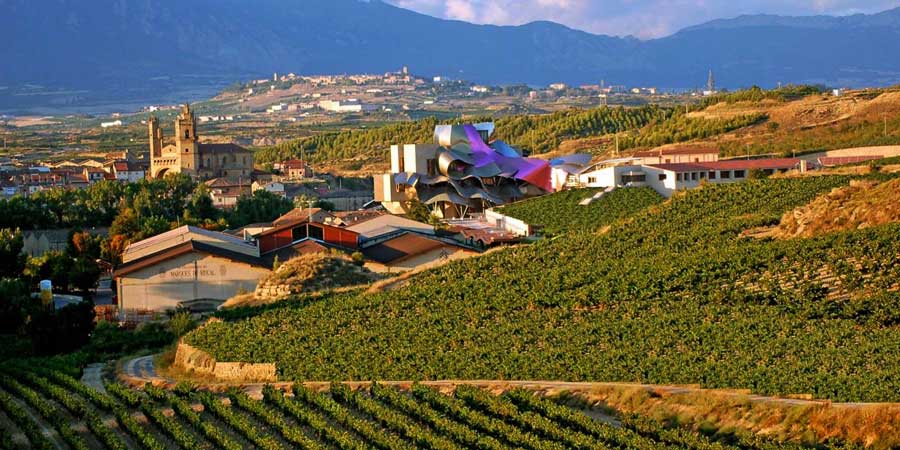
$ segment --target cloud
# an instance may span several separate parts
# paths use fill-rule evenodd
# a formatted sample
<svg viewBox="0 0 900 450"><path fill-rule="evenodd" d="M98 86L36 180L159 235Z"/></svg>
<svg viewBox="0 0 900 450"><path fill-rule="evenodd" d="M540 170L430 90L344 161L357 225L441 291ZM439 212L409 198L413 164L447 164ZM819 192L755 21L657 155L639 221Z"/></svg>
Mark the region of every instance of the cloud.
<svg viewBox="0 0 900 450"><path fill-rule="evenodd" d="M632 35L642 38L652 38L668 35L682 28L715 19L732 17L744 14L758 14L805 15L826 14L839 15L876 12L898 6L895 0L742 0L736 1L714 0L383 0L395 5L435 16L483 24L517 25L537 20L549 20L594 33L616 35Z"/></svg>

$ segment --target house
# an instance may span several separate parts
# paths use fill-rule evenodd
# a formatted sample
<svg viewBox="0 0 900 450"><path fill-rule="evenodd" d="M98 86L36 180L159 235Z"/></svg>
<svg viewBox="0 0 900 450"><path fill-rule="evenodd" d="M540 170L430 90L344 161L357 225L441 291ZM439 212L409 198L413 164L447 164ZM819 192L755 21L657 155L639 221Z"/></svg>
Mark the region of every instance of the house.
<svg viewBox="0 0 900 450"><path fill-rule="evenodd" d="M123 122L120 120L114 120L116 121L106 122L102 122L100 127L104 129L114 127L119 127L123 125Z"/></svg>
<svg viewBox="0 0 900 450"><path fill-rule="evenodd" d="M91 167L85 167L82 172L82 174L85 178L89 184L93 184L97 182L102 181L106 179L107 172L101 168Z"/></svg>
<svg viewBox="0 0 900 450"><path fill-rule="evenodd" d="M283 197L285 196L285 185L280 182L272 181L266 182L254 181L252 185L252 193L260 190L264 190L276 195Z"/></svg>
<svg viewBox="0 0 900 450"><path fill-rule="evenodd" d="M115 160L107 168L116 180L122 183L135 183L145 178L145 171L136 163L125 160Z"/></svg>
<svg viewBox="0 0 900 450"><path fill-rule="evenodd" d="M242 196L248 196L252 194L252 185L249 180L222 178L216 178L205 182L209 190L210 196L215 207L223 209L229 209L235 207L238 199Z"/></svg>
<svg viewBox="0 0 900 450"><path fill-rule="evenodd" d="M305 161L296 159L284 161L275 167L276 169L280 170L287 179L292 180L296 180L313 177L313 173L311 168Z"/></svg>

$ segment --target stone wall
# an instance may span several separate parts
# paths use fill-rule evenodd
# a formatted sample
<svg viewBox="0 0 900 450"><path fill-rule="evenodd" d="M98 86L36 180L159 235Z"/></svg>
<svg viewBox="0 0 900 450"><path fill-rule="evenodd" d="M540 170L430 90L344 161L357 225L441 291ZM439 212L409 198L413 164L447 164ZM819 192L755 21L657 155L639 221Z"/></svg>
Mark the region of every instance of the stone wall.
<svg viewBox="0 0 900 450"><path fill-rule="evenodd" d="M210 376L225 382L273 382L277 380L275 363L218 362L209 354L180 341L177 346L175 356L174 365L183 370L203 376Z"/></svg>

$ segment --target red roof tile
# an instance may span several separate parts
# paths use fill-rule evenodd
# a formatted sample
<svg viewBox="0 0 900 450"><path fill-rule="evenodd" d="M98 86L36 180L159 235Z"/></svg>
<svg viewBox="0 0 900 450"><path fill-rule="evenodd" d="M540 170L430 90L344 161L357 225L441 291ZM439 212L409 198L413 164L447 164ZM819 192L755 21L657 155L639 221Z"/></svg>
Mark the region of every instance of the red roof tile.
<svg viewBox="0 0 900 450"><path fill-rule="evenodd" d="M859 156L837 157L823 157L819 158L819 163L824 166L835 166L839 165L859 163L881 159L884 157L880 155L869 155L867 156Z"/></svg>

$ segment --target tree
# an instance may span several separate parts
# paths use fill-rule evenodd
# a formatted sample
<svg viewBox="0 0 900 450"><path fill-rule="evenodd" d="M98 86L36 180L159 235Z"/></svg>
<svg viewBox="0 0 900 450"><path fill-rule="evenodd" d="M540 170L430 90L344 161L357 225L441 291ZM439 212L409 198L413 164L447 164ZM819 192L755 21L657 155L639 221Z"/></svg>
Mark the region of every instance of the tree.
<svg viewBox="0 0 900 450"><path fill-rule="evenodd" d="M101 258L111 263L116 268L121 262L122 255L129 242L126 236L119 234L111 235L109 239L103 241L101 253Z"/></svg>
<svg viewBox="0 0 900 450"><path fill-rule="evenodd" d="M129 207L122 207L112 223L110 229L110 235L122 235L128 237L133 236L139 233L141 229L141 226L139 218L135 210Z"/></svg>
<svg viewBox="0 0 900 450"><path fill-rule="evenodd" d="M20 230L2 229L0 232L0 278L16 278L21 277L25 268L26 260L26 256L22 252L24 244L23 236Z"/></svg>
<svg viewBox="0 0 900 450"><path fill-rule="evenodd" d="M215 221L219 219L221 215L221 211L214 206L210 193L209 187L204 183L199 183L194 190L189 204L186 211L190 217L199 221Z"/></svg>
<svg viewBox="0 0 900 450"><path fill-rule="evenodd" d="M101 248L103 239L101 236L82 231L75 231L70 235L67 252L74 257L85 257L94 260L99 259L101 255Z"/></svg>
<svg viewBox="0 0 900 450"><path fill-rule="evenodd" d="M27 318L36 312L40 309L40 303L31 299L27 286L23 281L15 279L0 279L0 334L16 334L26 322Z"/></svg>
<svg viewBox="0 0 900 450"><path fill-rule="evenodd" d="M95 259L90 259L86 257L79 257L74 259L71 268L70 281L72 288L83 295L87 295L91 290L97 287L101 271Z"/></svg>
<svg viewBox="0 0 900 450"><path fill-rule="evenodd" d="M409 219L425 223L428 223L432 215L427 206L415 197L408 202L407 207L408 213L406 214Z"/></svg>
<svg viewBox="0 0 900 450"><path fill-rule="evenodd" d="M56 251L46 253L46 254L39 258L35 258L38 266L36 275L39 280L47 279L53 283L54 289L65 292L69 292L70 281L70 277L74 260L64 253Z"/></svg>
<svg viewBox="0 0 900 450"><path fill-rule="evenodd" d="M243 196L238 199L237 203L228 220L231 227L236 228L244 226L252 223L269 222L290 211L293 207L290 201L284 198L265 190L258 190L251 196Z"/></svg>
<svg viewBox="0 0 900 450"><path fill-rule="evenodd" d="M81 302L76 304L69 305L57 311L49 311L38 313L27 326L28 335L31 339L33 350L37 355L46 355L69 352L73 351L87 344L94 326L95 313L91 302Z"/></svg>

